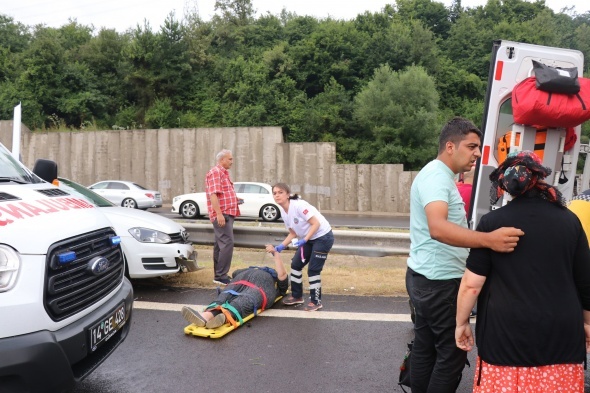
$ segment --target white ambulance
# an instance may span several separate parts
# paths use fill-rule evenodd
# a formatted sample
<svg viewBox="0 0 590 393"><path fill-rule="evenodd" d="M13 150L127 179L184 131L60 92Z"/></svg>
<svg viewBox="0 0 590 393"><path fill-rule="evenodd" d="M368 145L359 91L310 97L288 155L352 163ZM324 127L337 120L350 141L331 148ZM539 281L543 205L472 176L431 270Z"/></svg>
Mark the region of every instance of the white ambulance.
<svg viewBox="0 0 590 393"><path fill-rule="evenodd" d="M126 337L129 331L133 300L132 286L124 276L124 263L119 238L106 218L92 205L81 198L74 197L38 177L16 160L6 148L0 144L0 392L61 392L69 390L102 363ZM50 177L57 177L57 165L52 163L41 170Z"/></svg>
<svg viewBox="0 0 590 393"><path fill-rule="evenodd" d="M482 156L477 165L472 196L471 211L468 213L470 228L475 229L481 217L493 209L500 207L507 202L507 196L503 197L493 206L490 202L490 186L489 175L498 165L507 149L540 151L542 155L543 165L551 168L552 172L546 181L556 186L562 193L565 199L570 200L573 194L576 175L576 166L580 152L580 126L574 127L576 143L566 144L566 128L549 128L544 131L539 130L531 124L518 124L514 122L512 102L512 91L520 82L533 75L533 59L548 66L566 68L577 68L580 76L583 72L583 54L579 51L500 40L494 42L492 53L482 130L484 134L482 145ZM538 136L543 132L541 144Z"/></svg>

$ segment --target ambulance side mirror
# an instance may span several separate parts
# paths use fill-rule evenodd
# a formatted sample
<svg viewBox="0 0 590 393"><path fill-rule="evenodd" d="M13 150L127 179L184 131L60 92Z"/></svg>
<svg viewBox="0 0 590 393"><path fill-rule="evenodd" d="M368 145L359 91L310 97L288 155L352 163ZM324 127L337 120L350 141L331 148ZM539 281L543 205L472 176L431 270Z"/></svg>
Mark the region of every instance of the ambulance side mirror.
<svg viewBox="0 0 590 393"><path fill-rule="evenodd" d="M33 170L34 173L46 182L51 183L56 179L57 179L58 169L57 163L53 161L44 159L37 159L34 165Z"/></svg>

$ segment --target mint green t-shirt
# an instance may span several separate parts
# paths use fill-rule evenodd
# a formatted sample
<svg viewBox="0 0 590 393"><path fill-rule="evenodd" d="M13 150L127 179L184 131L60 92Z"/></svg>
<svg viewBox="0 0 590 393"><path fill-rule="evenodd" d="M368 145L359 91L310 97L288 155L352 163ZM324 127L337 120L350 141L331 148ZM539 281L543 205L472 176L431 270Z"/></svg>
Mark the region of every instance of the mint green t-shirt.
<svg viewBox="0 0 590 393"><path fill-rule="evenodd" d="M456 247L442 243L431 238L424 208L430 203L436 201L445 201L448 205L448 221L467 228L467 222L465 214L464 204L454 180L454 172L440 160L436 159L424 166L412 183L410 198L410 237L411 243L409 256L407 263L411 269L431 280L443 280L457 278L461 278L464 272L468 252L468 248Z"/></svg>

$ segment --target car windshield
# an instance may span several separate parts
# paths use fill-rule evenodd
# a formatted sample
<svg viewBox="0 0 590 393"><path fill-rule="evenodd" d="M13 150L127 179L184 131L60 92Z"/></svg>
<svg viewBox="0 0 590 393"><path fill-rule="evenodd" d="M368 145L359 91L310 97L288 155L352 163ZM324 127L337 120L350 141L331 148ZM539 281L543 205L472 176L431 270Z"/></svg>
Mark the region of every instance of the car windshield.
<svg viewBox="0 0 590 393"><path fill-rule="evenodd" d="M93 204L99 207L111 207L115 205L101 196L97 194L85 187L79 184L64 178L58 178L59 182L59 188L63 189L69 193L83 198Z"/></svg>
<svg viewBox="0 0 590 393"><path fill-rule="evenodd" d="M138 184L134 183L132 183L133 185L142 190L147 190L146 188Z"/></svg>
<svg viewBox="0 0 590 393"><path fill-rule="evenodd" d="M6 182L7 181L11 181L21 183L40 183L44 182L25 167L19 163L5 147L0 145L0 181Z"/></svg>

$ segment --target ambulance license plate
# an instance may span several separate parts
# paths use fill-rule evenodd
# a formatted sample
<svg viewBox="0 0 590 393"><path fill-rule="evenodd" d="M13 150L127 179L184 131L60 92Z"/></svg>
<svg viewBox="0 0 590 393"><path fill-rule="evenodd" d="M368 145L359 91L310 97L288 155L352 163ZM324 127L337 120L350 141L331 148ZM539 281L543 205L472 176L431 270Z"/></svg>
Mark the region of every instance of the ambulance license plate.
<svg viewBox="0 0 590 393"><path fill-rule="evenodd" d="M112 313L104 318L99 322L89 329L90 343L90 352L94 352L99 347L110 338L125 324L126 320L125 305L123 303Z"/></svg>

